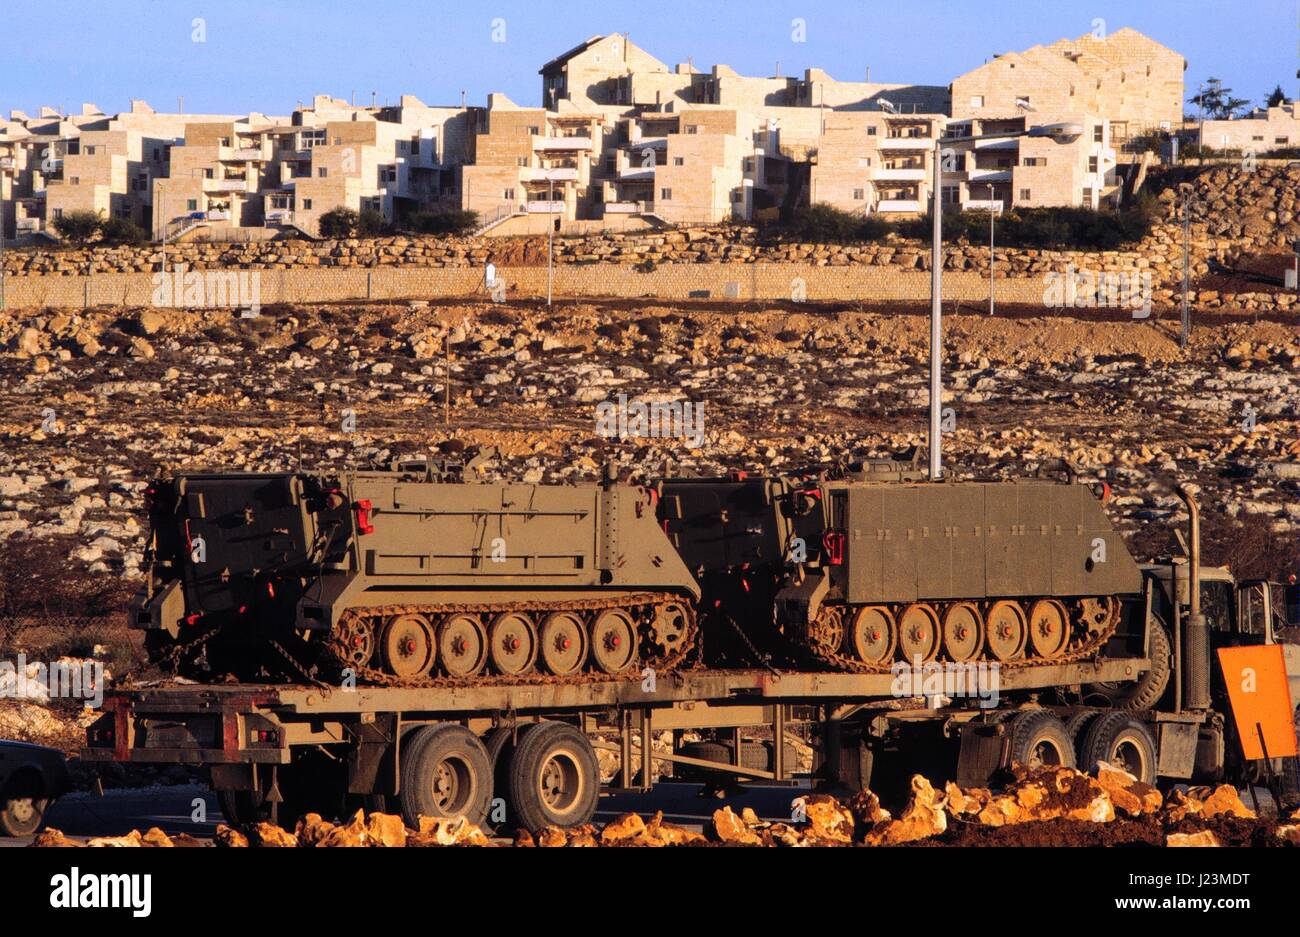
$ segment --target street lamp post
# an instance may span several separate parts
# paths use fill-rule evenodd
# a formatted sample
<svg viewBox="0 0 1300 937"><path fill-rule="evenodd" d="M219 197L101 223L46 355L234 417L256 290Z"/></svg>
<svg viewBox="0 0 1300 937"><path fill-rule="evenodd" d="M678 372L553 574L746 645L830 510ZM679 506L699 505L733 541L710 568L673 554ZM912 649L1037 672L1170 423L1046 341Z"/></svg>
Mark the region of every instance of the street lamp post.
<svg viewBox="0 0 1300 937"><path fill-rule="evenodd" d="M1080 124L1065 123L1039 126L1016 132L944 138L936 136L933 156L932 213L930 366L929 419L929 478L938 481L942 476L941 440L942 338L942 175L943 150L945 144L965 144L983 140L1012 139L1023 137L1048 138L1062 144L1071 142L1081 136L1084 129Z"/></svg>
<svg viewBox="0 0 1300 937"><path fill-rule="evenodd" d="M989 274L989 315L993 316L995 312L994 273L995 258L994 229L995 218L994 199L994 187L991 182L988 187L989 191L989 212L990 220L989 263L990 267Z"/></svg>

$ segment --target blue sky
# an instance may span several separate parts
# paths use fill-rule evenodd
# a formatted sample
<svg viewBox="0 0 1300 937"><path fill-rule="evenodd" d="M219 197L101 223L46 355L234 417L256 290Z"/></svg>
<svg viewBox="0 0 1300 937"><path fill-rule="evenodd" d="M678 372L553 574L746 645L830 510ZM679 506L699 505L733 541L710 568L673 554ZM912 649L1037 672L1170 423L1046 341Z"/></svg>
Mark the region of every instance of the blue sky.
<svg viewBox="0 0 1300 937"><path fill-rule="evenodd" d="M484 105L487 93L500 90L522 104L540 104L539 66L597 32L627 31L632 41L671 65L692 57L697 68L723 62L746 74L793 74L813 64L844 80L861 80L868 66L875 81L943 84L996 53L1089 33L1100 18L1109 32L1130 25L1182 53L1188 59L1187 86L1214 74L1241 96L1257 102L1279 83L1295 97L1300 63L1300 0L841 0L837 2L746 0L607 0L447 2L443 0L174 0L10 1L5 12L5 53L0 59L0 110L21 109L33 113L42 103L75 111L88 100L110 113L126 109L130 98L143 97L159 110L174 110L181 95L187 112L244 113L253 110L284 114L316 92L381 102L411 92L431 104L458 104L463 89L470 104ZM206 42L192 42L195 17L206 23ZM805 42L794 42L792 19L804 20ZM504 20L504 42L493 42L494 20Z"/></svg>

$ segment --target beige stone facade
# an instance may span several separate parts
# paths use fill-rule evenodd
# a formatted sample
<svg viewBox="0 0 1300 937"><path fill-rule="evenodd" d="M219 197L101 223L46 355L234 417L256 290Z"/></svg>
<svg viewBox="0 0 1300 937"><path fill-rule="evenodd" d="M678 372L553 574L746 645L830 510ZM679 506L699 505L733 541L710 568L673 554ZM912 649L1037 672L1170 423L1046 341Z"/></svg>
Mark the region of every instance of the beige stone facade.
<svg viewBox="0 0 1300 937"><path fill-rule="evenodd" d="M401 222L415 212L451 208L471 209L494 234L565 230L766 220L797 206L824 202L853 213L898 216L925 212L932 195L936 139L950 138L943 160L943 200L969 209L1066 205L1099 207L1122 197L1119 149L1131 135L1181 126L1184 60L1176 53L1129 28L999 55L944 87L837 80L818 68L793 76L744 76L722 63L701 71L691 62L669 66L618 33L594 37L542 66L542 106L523 106L494 93L484 107L433 107L407 95L395 106L360 106L323 95L285 117L157 114L142 103L111 119L89 104L74 118L45 109L34 119L18 112L0 125L0 224L8 238L46 233L57 214L85 209L131 219L159 238L258 239L296 231L316 235L323 215L337 206ZM1300 138L1290 104L1255 119L1206 123L1206 138L1227 146ZM1028 137L962 143L960 137L1015 133L1054 122L1078 124L1083 132L1068 144Z"/></svg>
<svg viewBox="0 0 1300 937"><path fill-rule="evenodd" d="M1295 101L1288 101L1277 106L1257 110L1244 117L1231 120L1207 120L1199 125L1197 137L1199 144L1209 149L1239 151L1243 154L1252 153L1260 157L1274 149L1300 147L1300 120L1297 116Z"/></svg>

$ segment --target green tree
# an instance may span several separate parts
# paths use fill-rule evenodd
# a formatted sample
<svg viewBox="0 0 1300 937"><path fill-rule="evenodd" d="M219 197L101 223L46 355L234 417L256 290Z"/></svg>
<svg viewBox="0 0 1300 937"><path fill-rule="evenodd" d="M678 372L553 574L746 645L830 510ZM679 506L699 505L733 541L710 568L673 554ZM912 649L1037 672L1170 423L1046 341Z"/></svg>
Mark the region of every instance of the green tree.
<svg viewBox="0 0 1300 937"><path fill-rule="evenodd" d="M323 214L320 219L319 224L320 236L327 238L345 238L354 236L358 228L360 221L357 211L344 207L337 207Z"/></svg>
<svg viewBox="0 0 1300 937"><path fill-rule="evenodd" d="M135 245L143 243L148 239L147 233L143 228L127 219L116 217L111 217L104 220L100 226L101 239L104 243Z"/></svg>
<svg viewBox="0 0 1300 937"><path fill-rule="evenodd" d="M479 224L479 215L476 211L466 210L451 210L449 211L424 211L413 214L408 221L409 227L418 233L437 235L462 235L472 232Z"/></svg>
<svg viewBox="0 0 1300 937"><path fill-rule="evenodd" d="M1266 107L1275 107L1280 105L1286 103L1287 99L1286 94L1279 83L1268 97L1265 104Z"/></svg>
<svg viewBox="0 0 1300 937"><path fill-rule="evenodd" d="M83 245L92 239L101 229L102 219L96 212L88 211L72 211L55 218L52 224L57 233L66 241L75 245Z"/></svg>
<svg viewBox="0 0 1300 937"><path fill-rule="evenodd" d="M1232 90L1223 86L1221 79L1210 77L1205 83L1198 94L1191 97L1190 102L1198 106L1208 119L1219 120L1231 119L1241 110L1250 104L1248 100L1232 97Z"/></svg>
<svg viewBox="0 0 1300 937"><path fill-rule="evenodd" d="M368 209L361 212L356 223L357 235L361 237L378 237L392 234L392 227L383 214L372 209Z"/></svg>

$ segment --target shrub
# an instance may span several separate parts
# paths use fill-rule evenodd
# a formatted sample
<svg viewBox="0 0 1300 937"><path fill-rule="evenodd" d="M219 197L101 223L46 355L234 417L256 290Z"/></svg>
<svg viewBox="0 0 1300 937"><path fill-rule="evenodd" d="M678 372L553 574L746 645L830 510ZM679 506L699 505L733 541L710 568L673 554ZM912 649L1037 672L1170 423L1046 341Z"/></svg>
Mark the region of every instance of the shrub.
<svg viewBox="0 0 1300 937"><path fill-rule="evenodd" d="M323 214L319 221L319 232L322 237L331 238L345 238L353 236L358 227L360 219L357 212L345 207L337 207Z"/></svg>
<svg viewBox="0 0 1300 937"><path fill-rule="evenodd" d="M793 239L817 243L835 242L839 243L873 241L879 240L893 229L890 224L876 217L855 214L838 209L826 203L817 203L796 211L787 222L778 229L779 233Z"/></svg>
<svg viewBox="0 0 1300 937"><path fill-rule="evenodd" d="M140 226L126 219L115 217L105 219L100 227L101 238L105 242L111 244L137 245L145 242L148 238L147 232Z"/></svg>
<svg viewBox="0 0 1300 937"><path fill-rule="evenodd" d="M391 234L393 230L391 225L382 213L368 209L361 212L356 222L356 234L360 237L379 237Z"/></svg>
<svg viewBox="0 0 1300 937"><path fill-rule="evenodd" d="M445 235L462 235L472 232L479 224L479 215L476 211L462 210L451 210L435 212L419 212L411 216L408 223L412 229L420 234Z"/></svg>
<svg viewBox="0 0 1300 937"><path fill-rule="evenodd" d="M83 245L92 239L101 228L102 220L97 213L89 211L72 211L54 219L52 224L56 231L64 240L76 245Z"/></svg>

